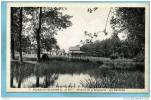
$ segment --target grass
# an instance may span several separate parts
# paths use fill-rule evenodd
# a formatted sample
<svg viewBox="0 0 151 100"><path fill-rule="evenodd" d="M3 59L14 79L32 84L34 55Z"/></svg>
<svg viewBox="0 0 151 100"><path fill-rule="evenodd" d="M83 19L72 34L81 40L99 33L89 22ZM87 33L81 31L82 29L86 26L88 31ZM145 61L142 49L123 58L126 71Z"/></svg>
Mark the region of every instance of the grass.
<svg viewBox="0 0 151 100"><path fill-rule="evenodd" d="M109 66L115 69L120 70L138 70L143 72L145 69L144 70L145 66L144 68L144 62L133 62L133 60L131 59L127 59L123 58L125 59L119 59L121 58L113 60L112 60L108 58L100 57L93 57L83 56L79 57L65 56L50 56L49 59L49 61L56 60L56 61L60 61L75 62L92 62L99 63L100 65L104 63L106 66ZM25 57L24 60L29 61L36 61L36 58L30 57Z"/></svg>
<svg viewBox="0 0 151 100"><path fill-rule="evenodd" d="M100 65L99 63L91 62L79 62L75 61L77 62L69 61L70 62L66 61L62 61L52 60L47 62L41 63L37 66L37 67L40 72L38 72L42 74L41 75L52 73L58 73L56 74L62 73L60 74L68 73L66 74L80 73L86 70L95 69L93 68L98 68L99 64Z"/></svg>
<svg viewBox="0 0 151 100"><path fill-rule="evenodd" d="M67 57L63 56L59 57L57 56L51 56L53 57L49 57L50 62L52 60L60 61L73 62L84 62L88 63L91 62L96 63L100 65L104 65L109 68L109 67L113 69L120 70L131 70L136 71L136 70L144 72L145 68L144 70L145 66L144 68L144 62L133 62L133 60L129 59L119 59L111 60L107 58L99 57Z"/></svg>
<svg viewBox="0 0 151 100"><path fill-rule="evenodd" d="M127 61L123 62L125 61L112 61L102 64L105 65L107 67L109 67L113 69L120 70L128 70L133 71L131 70L136 71L140 71L144 72L145 68L145 66L144 62L134 62L130 61L126 62ZM103 65L102 67L104 67Z"/></svg>
<svg viewBox="0 0 151 100"><path fill-rule="evenodd" d="M128 89L129 87L129 89L136 88L144 88L144 74L143 72L135 71L118 71L116 70L112 71L114 70L110 71L109 70L107 71L102 73L102 71L98 71L96 72L97 74L94 79L94 75L92 78L88 79L84 80L86 81L81 81L81 85L84 87L91 88L124 88Z"/></svg>

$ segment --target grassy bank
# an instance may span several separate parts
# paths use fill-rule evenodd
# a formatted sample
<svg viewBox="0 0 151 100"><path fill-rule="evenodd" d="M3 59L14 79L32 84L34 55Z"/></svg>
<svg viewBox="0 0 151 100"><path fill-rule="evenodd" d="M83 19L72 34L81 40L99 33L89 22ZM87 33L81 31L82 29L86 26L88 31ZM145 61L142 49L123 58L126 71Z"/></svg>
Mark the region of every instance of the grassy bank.
<svg viewBox="0 0 151 100"><path fill-rule="evenodd" d="M49 59L50 63L53 59L54 62L54 60L59 61L74 62L87 62L85 63L90 62L96 62L100 64L100 65L103 64L104 64L109 67L117 70L138 70L144 72L145 68L144 62L133 62L133 60L129 59L124 59L126 58L120 59L111 60L110 58L99 57L95 57L83 56L80 57L76 56L78 57L66 56L50 56ZM24 60L27 61L36 61L36 58L25 57Z"/></svg>
<svg viewBox="0 0 151 100"><path fill-rule="evenodd" d="M20 63L16 61L17 62L11 62L11 69L12 73L16 74L36 74L43 73L41 74L48 73L67 73L71 74L74 73L80 73L85 70L97 68L104 63L100 62L96 62L84 61L69 61L55 60L57 59L45 62L42 62L34 64L26 62L24 62ZM15 75L17 76L19 75Z"/></svg>

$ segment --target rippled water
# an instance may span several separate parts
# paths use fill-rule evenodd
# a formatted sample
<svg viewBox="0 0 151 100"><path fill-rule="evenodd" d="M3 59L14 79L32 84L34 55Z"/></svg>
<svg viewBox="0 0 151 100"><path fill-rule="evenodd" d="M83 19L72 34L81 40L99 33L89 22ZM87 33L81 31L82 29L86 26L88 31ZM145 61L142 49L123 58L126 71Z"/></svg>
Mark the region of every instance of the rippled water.
<svg viewBox="0 0 151 100"><path fill-rule="evenodd" d="M89 74L71 74L73 75L69 74L60 74L59 73L58 78L57 77L55 81L54 79L54 83L47 87L50 87L48 88L55 87L82 87L81 83L80 85L81 81L85 81L87 79L91 78ZM36 76L31 76L27 78L22 81L21 87L23 88L27 88L31 87L32 88L34 84L35 86L36 80ZM46 77L40 77L40 82L38 83L42 84L46 84L44 83L45 81L44 82L45 78ZM18 83L14 77L14 81L13 82L15 83L13 83L16 88L18 84ZM52 77L50 77L50 80L52 80Z"/></svg>
<svg viewBox="0 0 151 100"><path fill-rule="evenodd" d="M72 74L74 75L66 74L60 74L57 80L55 81L54 86L54 87L58 86L65 87L81 87L81 86L80 82L86 80L84 79L88 79L91 77L87 74Z"/></svg>

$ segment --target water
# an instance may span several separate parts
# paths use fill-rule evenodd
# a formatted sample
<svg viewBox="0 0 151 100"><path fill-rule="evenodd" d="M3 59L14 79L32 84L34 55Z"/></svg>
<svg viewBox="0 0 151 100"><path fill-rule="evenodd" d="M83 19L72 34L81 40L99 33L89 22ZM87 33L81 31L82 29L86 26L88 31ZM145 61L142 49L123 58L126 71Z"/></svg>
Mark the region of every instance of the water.
<svg viewBox="0 0 151 100"><path fill-rule="evenodd" d="M54 82L48 86L48 88L59 87L76 87L74 88L78 87L82 87L81 83L80 85L81 81L85 81L87 79L93 78L88 74L84 74L82 73L80 74L71 74L73 75L69 74L63 74L53 75L48 79L51 81L53 80ZM31 88L35 85L36 81L36 76L31 76L27 78L22 81L21 88ZM44 85L45 83L45 77L40 77L40 81L39 83ZM13 83L16 88L18 84L18 83L14 77L14 83ZM56 77L57 75L57 79Z"/></svg>
<svg viewBox="0 0 151 100"><path fill-rule="evenodd" d="M53 86L54 87L82 87L80 83L82 82L80 81L85 81L85 80L90 78L90 75L86 74L72 74L74 75L68 74L60 74L58 78L55 82Z"/></svg>
<svg viewBox="0 0 151 100"><path fill-rule="evenodd" d="M21 88L26 88L33 87L33 86L36 82L36 76L31 76L23 80L21 84ZM16 78L14 78L13 83L14 87L17 87L18 86L18 82L17 82ZM42 84L43 84L44 80L44 77L41 77L39 83Z"/></svg>

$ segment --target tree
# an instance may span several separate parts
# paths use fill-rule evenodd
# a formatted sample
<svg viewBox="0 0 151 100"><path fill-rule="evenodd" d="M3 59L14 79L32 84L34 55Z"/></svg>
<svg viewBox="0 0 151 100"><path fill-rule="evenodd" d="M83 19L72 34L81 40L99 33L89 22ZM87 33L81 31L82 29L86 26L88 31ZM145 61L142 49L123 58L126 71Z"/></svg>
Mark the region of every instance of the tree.
<svg viewBox="0 0 151 100"><path fill-rule="evenodd" d="M15 29L14 25L15 27L15 22L14 18L15 20L14 15L16 11L16 9L15 8L11 8L11 55L12 59L15 59L15 40L14 39L15 35L14 37L15 32L14 27Z"/></svg>
<svg viewBox="0 0 151 100"><path fill-rule="evenodd" d="M25 9L21 11L21 8L19 7L11 7L11 56L13 60L15 57L15 52L20 52L20 48L21 48L21 52L24 51L22 52L27 52L29 47L31 46L30 35L25 34L28 33L26 28L24 28L28 25L23 25L27 23L25 22L28 22L26 17L27 13L26 15L26 9L22 8L23 9ZM22 15L22 19L21 17ZM21 56L20 58L22 58Z"/></svg>
<svg viewBox="0 0 151 100"><path fill-rule="evenodd" d="M126 33L127 33L127 40L125 40L129 42L129 45L131 42L131 46L135 47L135 48L130 48L133 49L131 53L132 53L133 57L137 55L138 53L143 52L144 52L145 42L145 8L126 8L120 7L122 8L116 8L115 11L116 12L114 16L112 18L110 22L114 31L114 32L119 33L123 32ZM136 53L137 50L135 49L136 47L138 47L136 48L141 52L138 52Z"/></svg>
<svg viewBox="0 0 151 100"><path fill-rule="evenodd" d="M71 26L71 22L69 19L72 17L68 15L62 13L61 10L65 10L65 8L59 7L46 7L48 8L40 7L23 7L19 8L13 7L11 10L11 20L12 18L11 27L11 48L12 58L14 58L15 54L14 50L15 51L18 51L20 56L20 61L22 61L22 51L29 51L30 46L35 47L36 47L37 51L37 57L38 61L40 61L40 57L41 49L43 48L47 50L47 51L51 50L54 45L55 48L59 48L59 46L57 46L57 42L54 35L58 33L57 32L70 26ZM39 76L37 76L36 82L36 86L39 86ZM20 83L19 86L20 88Z"/></svg>
<svg viewBox="0 0 151 100"><path fill-rule="evenodd" d="M19 19L20 25L19 38L19 49L20 61L22 62L23 61L22 56L22 18L23 14L22 16L23 12L22 14L23 8L21 6L20 11L20 21Z"/></svg>
<svg viewBox="0 0 151 100"><path fill-rule="evenodd" d="M18 51L19 53L19 39L20 25L20 16L17 15L20 15L20 8L18 7L11 7L11 55L12 59L15 59L15 51Z"/></svg>
<svg viewBox="0 0 151 100"><path fill-rule="evenodd" d="M37 44L37 60L40 61L40 49L41 51L40 46L40 36L41 30L41 26L42 12L42 7L40 7L39 10L40 10L39 13L39 26L37 30L36 38Z"/></svg>
<svg viewBox="0 0 151 100"><path fill-rule="evenodd" d="M47 37L42 37L41 42L41 47L43 50L50 51L53 47L54 49L57 43L57 40L54 38L50 38L49 36Z"/></svg>
<svg viewBox="0 0 151 100"><path fill-rule="evenodd" d="M107 34L106 30L107 22L111 11L114 15L115 14L110 21L111 26L114 31L112 34L111 38L101 41L95 42L93 39L95 38L93 34L96 34L96 38L97 36L98 35L95 33L91 33L85 32L86 36L88 36L88 37L85 41L81 41L82 45L81 49L85 52L86 52L86 55L90 55L92 56L96 55L101 56L108 57L111 55L117 54L124 55L124 57L128 58L132 58L139 54L142 55L142 52L144 55L145 37L145 8L110 8L105 26L105 30L99 32L104 32L106 36ZM119 33L126 33L127 35L127 39L125 40L120 40L118 36ZM98 9L99 8L95 7L93 8L88 8L88 12L91 13L92 13ZM96 46L97 44L97 48Z"/></svg>
<svg viewBox="0 0 151 100"><path fill-rule="evenodd" d="M62 13L62 10L66 10L66 8L58 7L51 8L51 7L49 8L43 8L42 21L41 36L42 36L41 41L42 43L40 44L43 44L43 48L48 51L49 51L57 44L57 40L55 39L55 35L57 35L57 32L63 30L61 29L66 29L66 28L71 26L72 25L70 20L71 16L67 15Z"/></svg>
<svg viewBox="0 0 151 100"><path fill-rule="evenodd" d="M110 56L115 54L116 53L120 53L121 47L121 42L118 36L116 35L118 34L112 34L112 36L110 38L100 41L99 40L91 42L87 42L87 38L85 41L82 42L85 44L82 44L81 49L84 53L85 51L85 55L90 56L97 56L106 57L110 57Z"/></svg>
<svg viewBox="0 0 151 100"><path fill-rule="evenodd" d="M52 49L53 45L55 45L57 42L55 38L54 37L55 34L57 34L57 32L70 26L71 26L71 21L68 20L72 17L68 15L64 15L61 11L60 13L60 10L64 9L60 7L59 8L55 7L51 8L51 7L47 8L41 7L37 8L31 8L35 10L31 11L29 11L33 13L28 13L29 16L33 16L31 17L35 19L29 22L32 23L33 28L28 28L29 30L27 31L31 30L33 34L32 38L31 38L33 42L32 43L33 45L37 45L37 57L38 63L40 60L40 55L42 50L40 49L44 49L48 51ZM36 81L36 85L38 88L39 84L39 76L37 76ZM38 28L37 26L38 23Z"/></svg>
<svg viewBox="0 0 151 100"><path fill-rule="evenodd" d="M31 32L32 36L31 38L32 44L37 50L37 58L40 59L40 53L42 53L42 50L40 49L45 49L46 51L50 51L52 49L53 45L56 45L57 41L56 42L55 36L58 32L59 31L63 30L61 29L65 29L70 26L71 26L71 22L70 20L71 16L67 15L62 13L62 10L66 10L65 8L59 7L39 7L37 8L31 8L34 10L30 10L28 13L29 8L25 8L27 12L28 16L31 16L31 19L28 18L26 21L26 23L30 22L30 26L25 29L27 29L26 32Z"/></svg>

